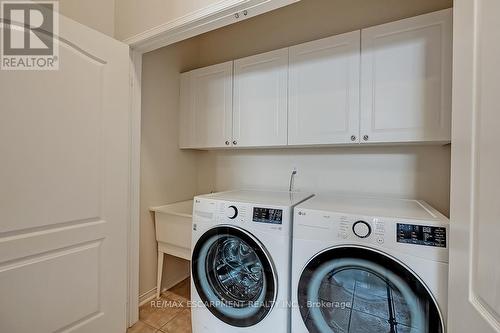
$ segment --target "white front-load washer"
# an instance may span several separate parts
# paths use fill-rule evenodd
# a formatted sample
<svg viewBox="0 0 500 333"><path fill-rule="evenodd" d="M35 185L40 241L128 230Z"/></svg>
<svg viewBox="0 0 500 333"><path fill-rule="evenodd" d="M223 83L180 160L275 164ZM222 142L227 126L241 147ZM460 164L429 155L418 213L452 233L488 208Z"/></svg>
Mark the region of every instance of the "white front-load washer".
<svg viewBox="0 0 500 333"><path fill-rule="evenodd" d="M423 201L339 196L335 195L318 195L294 208L294 218L292 268L292 332L331 332L360 333L411 332L440 333L445 331L447 307L448 255L448 232L449 222L447 218Z"/></svg>
<svg viewBox="0 0 500 333"><path fill-rule="evenodd" d="M295 205L309 198L311 194L288 192L241 190L198 196L194 198L192 234L191 289L192 328L194 333L208 332L213 333L239 332L266 333L284 333L289 331L290 276L291 236L293 209Z"/></svg>

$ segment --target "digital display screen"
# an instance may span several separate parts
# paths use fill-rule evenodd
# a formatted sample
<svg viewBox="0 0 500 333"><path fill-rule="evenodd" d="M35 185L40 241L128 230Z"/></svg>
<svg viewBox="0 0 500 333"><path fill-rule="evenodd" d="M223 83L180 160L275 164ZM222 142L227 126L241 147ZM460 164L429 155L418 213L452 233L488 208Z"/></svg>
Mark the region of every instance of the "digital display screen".
<svg viewBox="0 0 500 333"><path fill-rule="evenodd" d="M430 246L439 247L446 247L446 229L442 227L425 226L421 225L399 224L398 222L397 227L397 242L410 244Z"/></svg>
<svg viewBox="0 0 500 333"><path fill-rule="evenodd" d="M253 210L253 221L256 222L263 223L278 224L282 224L282 220L283 210L279 209L265 208L261 208L255 207Z"/></svg>

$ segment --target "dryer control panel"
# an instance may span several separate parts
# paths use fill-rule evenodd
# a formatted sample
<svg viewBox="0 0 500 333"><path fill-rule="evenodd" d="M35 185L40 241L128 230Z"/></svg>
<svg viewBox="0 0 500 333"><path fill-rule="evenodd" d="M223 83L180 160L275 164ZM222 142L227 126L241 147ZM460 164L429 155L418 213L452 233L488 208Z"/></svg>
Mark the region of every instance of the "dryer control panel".
<svg viewBox="0 0 500 333"><path fill-rule="evenodd" d="M393 255L404 255L448 263L449 229L448 219L423 201L368 198L357 198L337 196L327 196L323 199L319 196L297 206L294 211L293 230L294 241L320 242L324 248L347 245L371 248Z"/></svg>

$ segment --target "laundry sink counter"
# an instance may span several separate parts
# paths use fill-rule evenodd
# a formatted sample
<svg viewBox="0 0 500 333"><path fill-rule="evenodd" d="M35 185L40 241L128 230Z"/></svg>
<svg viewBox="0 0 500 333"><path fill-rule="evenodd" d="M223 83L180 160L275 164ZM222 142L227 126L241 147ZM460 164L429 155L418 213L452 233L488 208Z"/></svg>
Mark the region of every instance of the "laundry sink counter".
<svg viewBox="0 0 500 333"><path fill-rule="evenodd" d="M191 244L192 210L193 204L193 200L187 200L189 201L184 201L157 207L151 207L150 211L154 212L155 216L155 223L156 239L158 243L158 251L188 260L190 260Z"/></svg>

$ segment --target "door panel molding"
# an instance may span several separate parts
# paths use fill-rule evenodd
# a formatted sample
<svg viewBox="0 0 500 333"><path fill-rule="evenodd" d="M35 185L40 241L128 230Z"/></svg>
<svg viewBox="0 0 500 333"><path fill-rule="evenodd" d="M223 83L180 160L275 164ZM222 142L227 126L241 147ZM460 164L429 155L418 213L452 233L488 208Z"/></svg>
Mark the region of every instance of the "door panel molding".
<svg viewBox="0 0 500 333"><path fill-rule="evenodd" d="M0 238L0 267L4 263L52 251L69 247L73 244L80 244L93 241L101 238L95 236L105 233L106 226L106 221L102 220L95 220L72 225L19 234L7 237Z"/></svg>
<svg viewBox="0 0 500 333"><path fill-rule="evenodd" d="M28 313L29 320L3 320L2 327L7 332L26 332L32 329L33 324L37 325L37 330L41 332L58 331L65 327L69 328L77 323L101 313L103 314L101 272L100 266L102 254L102 244L104 239L79 244L7 263L3 263L0 267L0 278L4 282L0 287L3 298L0 302L1 313L4 318L16 318L21 313ZM78 284L78 288L73 288L73 280L76 276L83 281ZM36 311L39 307L44 310Z"/></svg>
<svg viewBox="0 0 500 333"><path fill-rule="evenodd" d="M455 333L464 333L474 331L484 333L500 333L500 270L496 264L500 252L498 214L498 169L500 162L498 151L499 140L497 126L499 122L497 87L500 76L500 67L497 60L500 55L500 46L497 42L500 25L495 15L500 11L500 2L493 0L455 0L454 7L453 109L452 138L452 162L450 228L450 269L449 292L449 331Z"/></svg>
<svg viewBox="0 0 500 333"><path fill-rule="evenodd" d="M475 79L475 106L473 110L473 122L472 191L471 195L472 203L471 236L471 257L474 264L470 294L471 304L500 332L500 269L490 263L497 260L500 253L500 248L497 244L500 236L500 228L495 226L500 213L500 209L495 209L498 192L496 187L500 185L498 173L500 166L500 160L494 152L498 148L493 148L499 141L497 137L499 118L497 114L492 114L492 110L497 109L497 98L496 93L491 91L492 85L496 85L500 76L500 70L495 76L495 70L490 71L491 65L496 63L494 56L500 55L500 47L494 48L495 38L492 38L490 28L485 30L484 23L492 20L491 13L484 12L483 6L485 2L477 2L476 48ZM496 28L500 27L497 23Z"/></svg>

